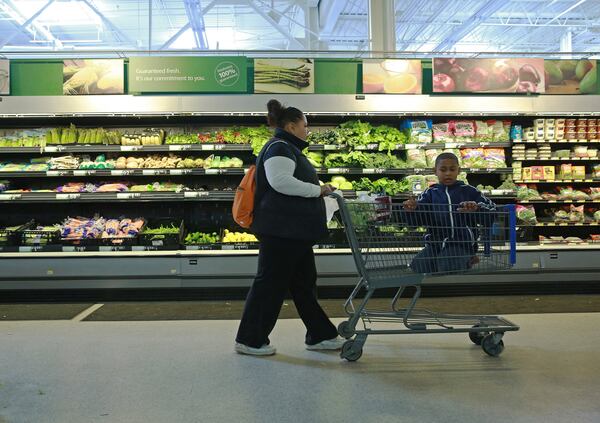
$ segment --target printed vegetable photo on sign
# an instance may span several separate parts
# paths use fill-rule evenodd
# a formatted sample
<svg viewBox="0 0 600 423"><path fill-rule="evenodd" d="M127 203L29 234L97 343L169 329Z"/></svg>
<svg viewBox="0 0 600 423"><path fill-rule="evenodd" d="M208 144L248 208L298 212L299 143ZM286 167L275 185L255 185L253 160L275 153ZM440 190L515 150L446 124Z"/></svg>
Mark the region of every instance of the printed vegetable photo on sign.
<svg viewBox="0 0 600 423"><path fill-rule="evenodd" d="M63 63L63 95L87 95L110 94L124 94L124 61L121 59L87 59L85 60L65 60Z"/></svg>
<svg viewBox="0 0 600 423"><path fill-rule="evenodd" d="M546 94L597 94L598 92L596 60L581 59L579 60L545 60L544 64L546 83Z"/></svg>
<svg viewBox="0 0 600 423"><path fill-rule="evenodd" d="M314 93L314 61L311 59L256 59L254 66L254 89L256 93Z"/></svg>
<svg viewBox="0 0 600 423"><path fill-rule="evenodd" d="M422 90L422 73L420 60L408 60L388 59L386 60L363 60L363 93L410 94L420 94Z"/></svg>

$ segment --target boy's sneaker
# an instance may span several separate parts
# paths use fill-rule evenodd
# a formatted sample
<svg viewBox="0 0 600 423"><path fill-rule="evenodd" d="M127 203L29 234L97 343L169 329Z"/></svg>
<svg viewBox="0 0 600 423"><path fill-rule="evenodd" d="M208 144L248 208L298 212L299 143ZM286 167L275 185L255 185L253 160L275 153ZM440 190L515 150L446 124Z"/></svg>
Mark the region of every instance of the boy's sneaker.
<svg viewBox="0 0 600 423"><path fill-rule="evenodd" d="M313 345L306 345L306 350L340 350L346 341L345 339L338 337L327 340L325 340Z"/></svg>
<svg viewBox="0 0 600 423"><path fill-rule="evenodd" d="M276 353L276 348L270 345L266 344L259 348L250 347L244 344L238 343L236 341L235 348L235 352L242 354L258 356L267 356L272 355Z"/></svg>

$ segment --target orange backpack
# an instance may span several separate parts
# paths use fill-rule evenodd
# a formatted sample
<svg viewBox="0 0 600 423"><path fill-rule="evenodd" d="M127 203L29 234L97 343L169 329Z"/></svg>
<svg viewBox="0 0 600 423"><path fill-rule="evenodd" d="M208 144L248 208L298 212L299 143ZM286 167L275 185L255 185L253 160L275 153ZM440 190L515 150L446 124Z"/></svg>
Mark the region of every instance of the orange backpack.
<svg viewBox="0 0 600 423"><path fill-rule="evenodd" d="M248 228L252 225L256 185L256 179L255 175L256 169L256 165L251 165L236 190L232 208L232 213L234 221L243 228Z"/></svg>

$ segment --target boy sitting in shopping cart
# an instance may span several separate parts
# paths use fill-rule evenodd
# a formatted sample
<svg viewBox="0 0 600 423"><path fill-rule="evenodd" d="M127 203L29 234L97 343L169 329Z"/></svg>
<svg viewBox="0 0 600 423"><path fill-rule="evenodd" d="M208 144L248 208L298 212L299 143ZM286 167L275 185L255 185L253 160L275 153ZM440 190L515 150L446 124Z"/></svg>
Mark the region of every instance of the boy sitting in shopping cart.
<svg viewBox="0 0 600 423"><path fill-rule="evenodd" d="M442 153L435 160L435 173L438 178L438 183L431 186L417 198L411 198L403 203L407 223L412 226L424 226L427 230L425 237L425 248L415 256L410 266L415 273L441 273L462 271L470 268L479 261L477 256L479 232L477 228L480 225L490 225L491 211L496 209L496 205L474 187L457 180L460 169L458 158L453 153Z"/></svg>

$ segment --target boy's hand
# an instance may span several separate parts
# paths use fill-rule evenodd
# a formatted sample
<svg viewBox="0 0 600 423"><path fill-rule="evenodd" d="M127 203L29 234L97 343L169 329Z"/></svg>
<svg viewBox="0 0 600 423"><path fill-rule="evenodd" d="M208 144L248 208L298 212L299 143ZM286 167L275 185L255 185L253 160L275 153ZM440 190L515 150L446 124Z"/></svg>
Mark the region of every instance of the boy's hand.
<svg viewBox="0 0 600 423"><path fill-rule="evenodd" d="M404 201L403 204L404 209L412 211L416 209L417 207L417 201L415 197L413 196L411 196L408 200Z"/></svg>
<svg viewBox="0 0 600 423"><path fill-rule="evenodd" d="M477 211L479 207L478 206L476 202L472 201L467 201L459 204L459 208L457 210L460 212L468 212Z"/></svg>

